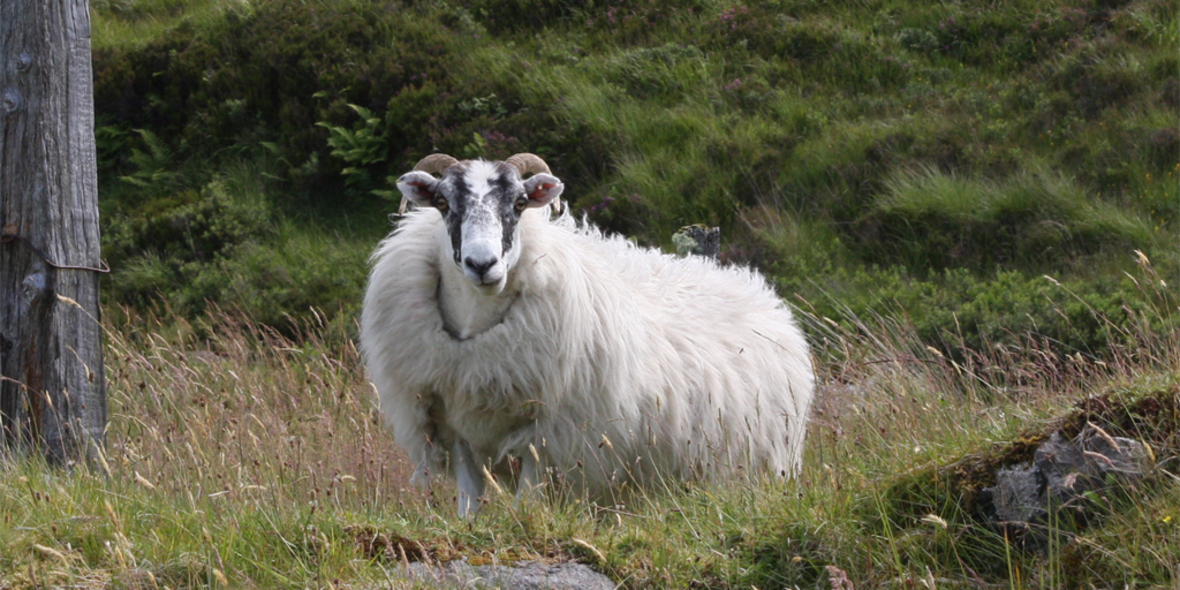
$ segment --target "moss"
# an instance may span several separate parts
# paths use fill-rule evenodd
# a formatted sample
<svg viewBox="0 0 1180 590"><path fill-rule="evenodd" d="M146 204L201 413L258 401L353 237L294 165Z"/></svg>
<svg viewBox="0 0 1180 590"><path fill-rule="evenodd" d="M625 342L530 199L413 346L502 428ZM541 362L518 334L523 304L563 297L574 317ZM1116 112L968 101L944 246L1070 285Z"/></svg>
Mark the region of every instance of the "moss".
<svg viewBox="0 0 1180 590"><path fill-rule="evenodd" d="M1066 438L1075 436L1088 424L1096 424L1113 436L1130 438L1144 442L1152 446L1157 456L1167 456L1180 452L1180 381L1143 392L1133 389L1123 390L1091 397L1079 403L1075 411L1061 420L1058 429Z"/></svg>

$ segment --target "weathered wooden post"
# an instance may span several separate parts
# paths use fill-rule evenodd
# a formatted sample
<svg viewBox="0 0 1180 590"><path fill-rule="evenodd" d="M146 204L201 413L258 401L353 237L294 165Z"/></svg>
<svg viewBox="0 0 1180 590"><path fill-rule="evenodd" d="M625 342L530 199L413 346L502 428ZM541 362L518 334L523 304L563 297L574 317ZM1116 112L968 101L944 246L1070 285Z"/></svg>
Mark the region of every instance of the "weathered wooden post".
<svg viewBox="0 0 1180 590"><path fill-rule="evenodd" d="M0 458L38 449L51 464L64 465L97 451L104 439L106 404L99 315L100 250L97 201L97 179L88 0L0 0L0 428Z"/></svg>

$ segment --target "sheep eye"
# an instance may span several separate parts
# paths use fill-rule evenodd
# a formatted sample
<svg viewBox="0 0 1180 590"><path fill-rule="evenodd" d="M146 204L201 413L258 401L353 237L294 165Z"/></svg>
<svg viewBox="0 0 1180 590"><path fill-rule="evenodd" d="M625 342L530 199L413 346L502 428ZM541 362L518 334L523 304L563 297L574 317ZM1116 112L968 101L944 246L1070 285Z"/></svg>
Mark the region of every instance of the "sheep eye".
<svg viewBox="0 0 1180 590"><path fill-rule="evenodd" d="M439 211L443 211L445 212L448 208L448 204L445 198L440 196L435 198L433 204Z"/></svg>
<svg viewBox="0 0 1180 590"><path fill-rule="evenodd" d="M522 196L518 198L515 202L515 207L517 211L522 211L528 206L529 202L527 197Z"/></svg>

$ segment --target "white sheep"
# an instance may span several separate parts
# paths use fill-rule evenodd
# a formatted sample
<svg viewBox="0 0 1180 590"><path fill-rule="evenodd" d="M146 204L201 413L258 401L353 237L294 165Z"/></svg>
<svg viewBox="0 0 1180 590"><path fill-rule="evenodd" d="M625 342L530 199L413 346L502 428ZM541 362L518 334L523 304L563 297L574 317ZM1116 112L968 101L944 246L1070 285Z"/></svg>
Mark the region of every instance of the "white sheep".
<svg viewBox="0 0 1180 590"><path fill-rule="evenodd" d="M362 312L360 343L384 413L396 439L416 466L412 481L425 485L447 462L458 480L458 512L473 515L488 476L524 491L545 484L553 475L598 498L615 485L765 473L787 478L799 470L814 380L808 346L788 309L756 271L723 266L701 257L677 258L603 233L564 214L552 221L546 206L558 198L564 187L537 156L522 154L503 162L461 161L436 153L396 183L405 197L419 205L377 249Z"/></svg>

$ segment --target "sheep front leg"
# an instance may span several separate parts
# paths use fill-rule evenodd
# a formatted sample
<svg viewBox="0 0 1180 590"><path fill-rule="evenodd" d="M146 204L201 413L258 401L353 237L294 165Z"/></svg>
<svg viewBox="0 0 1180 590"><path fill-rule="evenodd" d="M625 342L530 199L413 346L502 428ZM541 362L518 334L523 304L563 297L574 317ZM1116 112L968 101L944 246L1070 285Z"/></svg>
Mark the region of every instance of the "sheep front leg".
<svg viewBox="0 0 1180 590"><path fill-rule="evenodd" d="M521 458L521 470L516 495L516 502L519 503L526 498L534 498L539 492L541 484L540 478L541 466L539 457L534 447L530 443L528 453L524 453Z"/></svg>
<svg viewBox="0 0 1180 590"><path fill-rule="evenodd" d="M425 491L429 489L429 482L431 474L430 463L427 461L421 461L416 467L409 480L411 484Z"/></svg>
<svg viewBox="0 0 1180 590"><path fill-rule="evenodd" d="M440 454L435 444L437 428L429 415L427 408L422 401L432 399L428 392L408 390L393 386L378 387L381 408L393 430L396 443L405 450L415 467L409 483L428 491L431 478L439 474ZM381 383L390 383L387 379Z"/></svg>
<svg viewBox="0 0 1180 590"><path fill-rule="evenodd" d="M465 441L459 440L453 444L451 459L458 486L458 513L460 517L471 518L479 511L479 498L483 495L484 487L484 479L479 466L476 462L469 446Z"/></svg>

